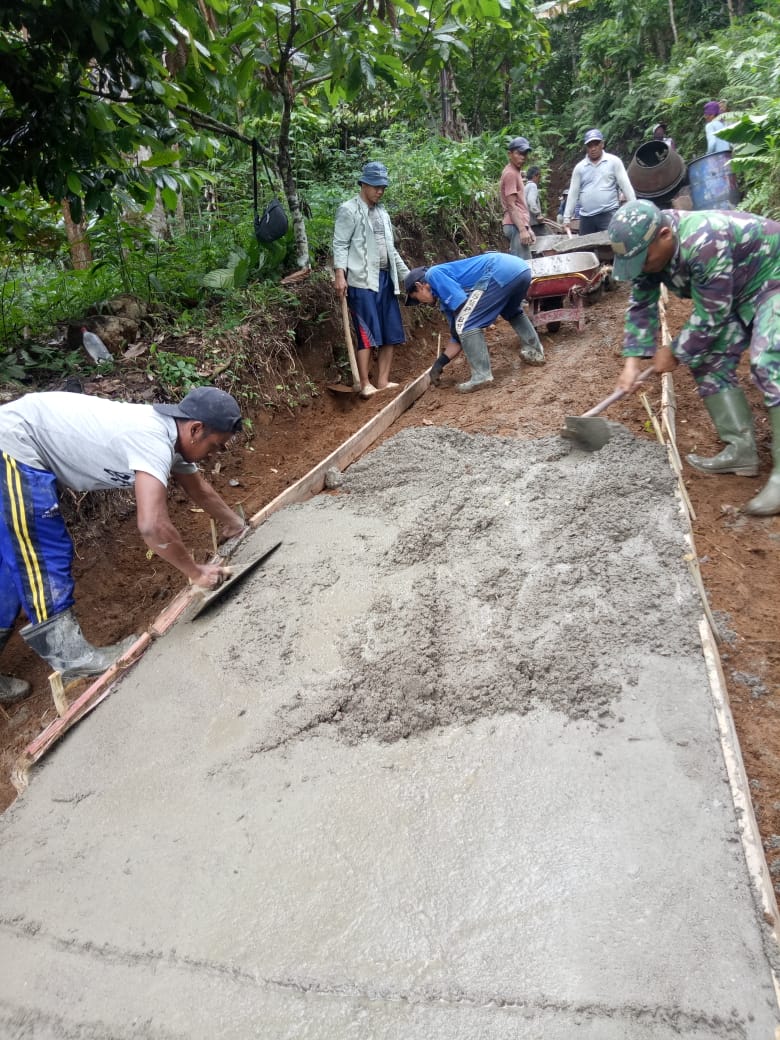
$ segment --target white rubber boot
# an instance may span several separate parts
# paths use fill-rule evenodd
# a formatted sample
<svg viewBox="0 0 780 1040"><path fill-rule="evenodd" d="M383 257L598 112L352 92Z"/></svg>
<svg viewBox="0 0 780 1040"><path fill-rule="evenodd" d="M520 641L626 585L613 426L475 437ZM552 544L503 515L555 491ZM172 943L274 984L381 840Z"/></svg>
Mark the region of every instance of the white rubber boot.
<svg viewBox="0 0 780 1040"><path fill-rule="evenodd" d="M103 674L135 641L137 636L132 636L115 644L100 648L94 647L87 641L71 608L39 624L27 626L21 630L21 634L30 647L51 666L53 670L61 672L64 680L85 676Z"/></svg>

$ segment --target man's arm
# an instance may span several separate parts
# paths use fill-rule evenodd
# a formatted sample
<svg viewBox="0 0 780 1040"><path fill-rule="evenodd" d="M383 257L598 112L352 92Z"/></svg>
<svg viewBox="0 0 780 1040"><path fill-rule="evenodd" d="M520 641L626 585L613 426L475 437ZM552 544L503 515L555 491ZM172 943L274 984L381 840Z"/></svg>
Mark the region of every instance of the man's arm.
<svg viewBox="0 0 780 1040"><path fill-rule="evenodd" d="M617 156L614 163L616 181L627 202L635 201L636 197L634 189L628 177L627 172L623 163Z"/></svg>
<svg viewBox="0 0 780 1040"><path fill-rule="evenodd" d="M174 479L185 492L192 501L223 526L220 534L220 542L234 537L242 531L245 525L241 518L222 498L200 472L193 473L172 474Z"/></svg>
<svg viewBox="0 0 780 1040"><path fill-rule="evenodd" d="M564 226L568 226L576 209L576 206L579 199L580 187L580 174L579 167L576 165L573 171L562 222Z"/></svg>
<svg viewBox="0 0 780 1040"><path fill-rule="evenodd" d="M626 359L617 384L619 389L629 391L634 388L641 366L639 358L656 356L656 341L659 323L658 310L658 301L660 294L660 284L646 283L641 280L633 282L629 306L625 317L623 355ZM662 360L667 361L665 352ZM653 366L659 371L666 370Z"/></svg>
<svg viewBox="0 0 780 1040"><path fill-rule="evenodd" d="M334 229L333 246L334 282L337 294L341 296L345 295L347 290L347 279L349 246L354 232L355 224L354 214L346 204L342 204L337 211Z"/></svg>
<svg viewBox="0 0 780 1040"><path fill-rule="evenodd" d="M196 585L206 588L214 588L231 572L226 568L209 564L200 565L195 563L170 518L167 502L167 488L158 478L142 471L137 471L135 485L138 529L145 542L156 554L179 570ZM186 479L198 478L201 474L187 474L176 477L187 491ZM240 518L233 512L233 517L241 524Z"/></svg>

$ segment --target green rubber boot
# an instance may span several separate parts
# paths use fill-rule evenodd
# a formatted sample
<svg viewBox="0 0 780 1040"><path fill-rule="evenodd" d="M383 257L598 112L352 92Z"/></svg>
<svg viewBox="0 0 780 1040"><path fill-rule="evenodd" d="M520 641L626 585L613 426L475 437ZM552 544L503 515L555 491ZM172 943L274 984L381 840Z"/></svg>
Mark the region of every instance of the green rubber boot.
<svg viewBox="0 0 780 1040"><path fill-rule="evenodd" d="M30 691L30 687L29 683L11 676L4 675L0 675L0 704L9 705L29 695ZM11 635L12 629L0 629L0 652L2 650Z"/></svg>
<svg viewBox="0 0 780 1040"><path fill-rule="evenodd" d="M521 343L520 355L523 361L530 365L539 366L545 363L544 350L535 328L525 311L521 310L518 314L511 319L510 323Z"/></svg>
<svg viewBox="0 0 780 1040"><path fill-rule="evenodd" d="M23 628L21 634L30 647L51 666L53 670L61 672L64 680L102 674L124 653L130 648L137 637L132 636L112 645L98 648L93 646L87 641L71 608L43 622Z"/></svg>
<svg viewBox="0 0 780 1040"><path fill-rule="evenodd" d="M758 472L758 461L752 412L743 391L735 387L702 399L712 419L718 434L727 447L713 457L705 457L689 454L686 459L692 467L705 474L719 474L732 473L743 476L755 476Z"/></svg>
<svg viewBox="0 0 780 1040"><path fill-rule="evenodd" d="M780 407L769 408L769 417L772 428L772 448L773 468L767 483L760 493L747 503L744 512L752 515L763 516L775 515L780 513Z"/></svg>
<svg viewBox="0 0 780 1040"><path fill-rule="evenodd" d="M466 382L457 385L456 390L461 393L469 393L492 382L493 380L488 350L483 331L479 329L472 329L461 334L461 347L471 367L471 378Z"/></svg>

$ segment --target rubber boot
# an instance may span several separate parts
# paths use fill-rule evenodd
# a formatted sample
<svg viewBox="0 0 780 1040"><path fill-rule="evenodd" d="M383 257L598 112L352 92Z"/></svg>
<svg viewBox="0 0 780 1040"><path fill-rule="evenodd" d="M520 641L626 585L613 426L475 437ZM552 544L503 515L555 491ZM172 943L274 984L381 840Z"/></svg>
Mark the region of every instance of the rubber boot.
<svg viewBox="0 0 780 1040"><path fill-rule="evenodd" d="M488 350L483 331L479 329L472 329L461 334L461 347L471 367L471 378L466 382L457 385L456 390L461 393L469 393L492 382L493 380Z"/></svg>
<svg viewBox="0 0 780 1040"><path fill-rule="evenodd" d="M780 407L769 408L769 417L772 428L772 443L771 448L773 463L773 468L767 483L760 493L748 502L744 510L748 514L760 516L768 516L780 514Z"/></svg>
<svg viewBox="0 0 780 1040"><path fill-rule="evenodd" d="M29 683L11 676L0 675L0 704L6 705L14 703L29 695L30 691L30 687ZM0 652L2 650L11 635L12 629L0 629Z"/></svg>
<svg viewBox="0 0 780 1040"><path fill-rule="evenodd" d="M137 637L133 636L109 646L97 648L86 641L72 608L38 624L27 626L21 630L21 634L30 647L41 657L47 661L53 670L61 672L64 680L101 674L109 668L119 656L128 650Z"/></svg>
<svg viewBox="0 0 780 1040"><path fill-rule="evenodd" d="M705 457L689 454L686 459L694 469L706 474L717 474L732 473L744 476L755 476L758 472L758 461L752 412L743 391L735 387L703 399L704 404L712 419L718 434L727 447L713 457Z"/></svg>
<svg viewBox="0 0 780 1040"><path fill-rule="evenodd" d="M520 356L526 364L538 366L545 364L545 359L543 347L533 324L522 309L518 314L511 319L510 324L520 340L521 344Z"/></svg>

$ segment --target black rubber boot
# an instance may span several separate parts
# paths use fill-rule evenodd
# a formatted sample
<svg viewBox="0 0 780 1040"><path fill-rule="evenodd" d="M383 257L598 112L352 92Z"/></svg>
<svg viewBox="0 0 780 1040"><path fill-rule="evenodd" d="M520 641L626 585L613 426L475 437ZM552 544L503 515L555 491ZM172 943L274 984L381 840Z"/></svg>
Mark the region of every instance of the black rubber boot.
<svg viewBox="0 0 780 1040"><path fill-rule="evenodd" d="M469 393L492 382L493 380L488 350L483 331L479 329L473 329L461 334L461 347L471 367L471 378L467 381L456 386L457 391L461 393Z"/></svg>
<svg viewBox="0 0 780 1040"><path fill-rule="evenodd" d="M30 694L30 687L29 683L11 676L0 675L0 704L9 705L24 698ZM0 629L0 652L7 642L12 632L12 629Z"/></svg>
<svg viewBox="0 0 780 1040"><path fill-rule="evenodd" d="M711 417L719 436L727 445L719 454L709 458L691 454L686 457L692 467L705 474L715 474L732 473L744 476L755 476L758 472L758 461L752 412L743 391L735 387L704 398L703 402Z"/></svg>
<svg viewBox="0 0 780 1040"><path fill-rule="evenodd" d="M516 316L511 319L510 324L520 340L521 344L520 354L523 361L530 365L539 366L545 364L545 359L543 347L533 324L522 309Z"/></svg>
<svg viewBox="0 0 780 1040"><path fill-rule="evenodd" d="M744 510L748 514L760 516L768 516L780 514L780 407L774 407L769 410L769 417L772 428L772 447L773 469L766 485L759 494L748 502Z"/></svg>
<svg viewBox="0 0 780 1040"><path fill-rule="evenodd" d="M115 644L100 648L94 647L85 639L72 608L38 624L27 626L21 630L21 634L30 647L51 666L53 670L61 672L64 680L85 676L102 674L124 653L128 650L137 637L132 636Z"/></svg>

